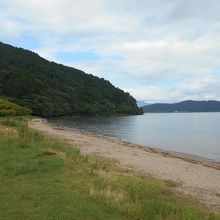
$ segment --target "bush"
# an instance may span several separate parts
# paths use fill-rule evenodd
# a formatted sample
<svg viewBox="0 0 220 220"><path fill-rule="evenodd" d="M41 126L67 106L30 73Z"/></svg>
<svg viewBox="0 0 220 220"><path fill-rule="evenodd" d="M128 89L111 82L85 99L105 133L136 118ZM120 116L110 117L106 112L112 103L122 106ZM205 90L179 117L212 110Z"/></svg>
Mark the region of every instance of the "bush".
<svg viewBox="0 0 220 220"><path fill-rule="evenodd" d="M14 116L29 115L31 114L31 110L25 107L23 107L8 101L3 99L0 99L0 116Z"/></svg>

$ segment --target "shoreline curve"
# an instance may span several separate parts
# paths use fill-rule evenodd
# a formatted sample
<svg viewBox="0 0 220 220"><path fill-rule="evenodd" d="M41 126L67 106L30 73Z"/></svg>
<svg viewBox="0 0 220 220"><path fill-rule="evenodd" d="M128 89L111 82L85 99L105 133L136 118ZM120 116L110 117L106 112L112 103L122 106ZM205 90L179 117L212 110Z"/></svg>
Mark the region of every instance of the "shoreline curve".
<svg viewBox="0 0 220 220"><path fill-rule="evenodd" d="M75 130L59 127L54 124L50 123L45 119L35 119L30 120L28 125L32 128L51 136L67 142L73 146L79 148L83 154L91 154L113 160L119 165L127 169L131 169L146 175L151 175L157 178L164 180L172 181L176 183L176 190L195 198L216 212L220 212L220 163L218 162L180 153L170 152L153 148L147 145L147 147L123 141L118 140L108 137L84 131Z"/></svg>

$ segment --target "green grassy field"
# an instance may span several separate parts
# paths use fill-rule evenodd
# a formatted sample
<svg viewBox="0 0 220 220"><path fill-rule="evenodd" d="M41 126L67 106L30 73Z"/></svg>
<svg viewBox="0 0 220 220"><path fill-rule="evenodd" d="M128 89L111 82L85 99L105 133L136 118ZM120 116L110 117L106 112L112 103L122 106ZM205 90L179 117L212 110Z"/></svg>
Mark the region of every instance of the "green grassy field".
<svg viewBox="0 0 220 220"><path fill-rule="evenodd" d="M173 188L175 184L171 182L163 182L155 179L149 176L145 176L117 167L114 162L106 160L93 156L83 156L78 149L43 135L38 132L28 128L26 119L22 118L0 118L0 220L30 220L34 219L39 220L84 219L151 219L199 219L208 219L212 220L216 219L220 219L220 216L212 213L201 205L192 200L174 192Z"/></svg>

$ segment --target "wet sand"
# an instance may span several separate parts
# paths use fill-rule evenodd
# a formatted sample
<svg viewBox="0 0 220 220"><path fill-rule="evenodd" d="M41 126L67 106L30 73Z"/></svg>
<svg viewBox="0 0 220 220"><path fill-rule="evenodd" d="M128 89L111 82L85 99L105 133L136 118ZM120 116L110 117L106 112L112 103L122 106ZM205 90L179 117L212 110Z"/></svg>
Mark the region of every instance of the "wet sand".
<svg viewBox="0 0 220 220"><path fill-rule="evenodd" d="M83 154L92 154L114 160L121 166L127 168L146 174L150 174L157 178L164 180L170 180L176 183L177 185L176 189L186 194L196 198L201 202L215 211L220 212L220 163L188 155L165 151L146 146L142 146L116 140L111 138L105 137L91 133L74 130L68 130L49 123L43 119L34 119L29 122L29 126L46 134L66 141L74 146L78 147Z"/></svg>

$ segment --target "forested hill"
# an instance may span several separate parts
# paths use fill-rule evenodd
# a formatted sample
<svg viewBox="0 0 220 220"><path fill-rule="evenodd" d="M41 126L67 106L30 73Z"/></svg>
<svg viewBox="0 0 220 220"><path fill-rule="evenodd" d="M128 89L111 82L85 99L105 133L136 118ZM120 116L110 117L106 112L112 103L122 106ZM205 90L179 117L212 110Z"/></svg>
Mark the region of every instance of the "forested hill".
<svg viewBox="0 0 220 220"><path fill-rule="evenodd" d="M189 101L185 101L177 103L172 104L160 103L144 106L142 108L144 112L220 112L220 102L218 101L197 101L187 100Z"/></svg>
<svg viewBox="0 0 220 220"><path fill-rule="evenodd" d="M80 115L103 115L126 114L141 114L142 110L137 107L135 99L127 93L113 86L110 82L74 68L68 67L63 65L48 61L42 58L37 54L30 51L4 44L0 42L0 97L7 99L19 105L31 109L34 115L45 117L61 116Z"/></svg>

